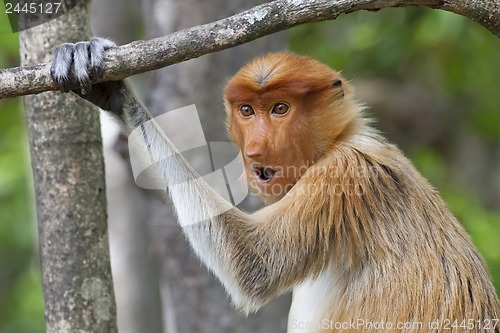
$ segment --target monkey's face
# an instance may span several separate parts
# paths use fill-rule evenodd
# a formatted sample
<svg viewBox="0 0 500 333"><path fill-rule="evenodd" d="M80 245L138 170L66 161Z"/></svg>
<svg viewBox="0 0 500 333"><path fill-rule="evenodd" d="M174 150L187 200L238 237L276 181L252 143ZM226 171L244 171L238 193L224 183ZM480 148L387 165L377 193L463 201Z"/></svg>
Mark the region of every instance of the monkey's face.
<svg viewBox="0 0 500 333"><path fill-rule="evenodd" d="M302 105L298 99L288 96L277 96L273 93L259 96L247 102L235 104L231 113L232 120L231 134L241 151L244 162L246 179L252 193L259 195L267 203L272 203L282 198L293 186L313 162L314 154L314 149L309 137L302 135L301 131L302 123L300 119Z"/></svg>
<svg viewBox="0 0 500 333"><path fill-rule="evenodd" d="M325 147L333 142L339 127L345 126L335 118L338 101L343 99L343 90L340 75L324 65L310 58L286 53L278 53L259 58L244 67L229 81L225 91L225 98L228 131L231 138L241 151L245 167L245 176L251 191L259 196L268 204L279 200L289 191L311 165L326 151Z"/></svg>

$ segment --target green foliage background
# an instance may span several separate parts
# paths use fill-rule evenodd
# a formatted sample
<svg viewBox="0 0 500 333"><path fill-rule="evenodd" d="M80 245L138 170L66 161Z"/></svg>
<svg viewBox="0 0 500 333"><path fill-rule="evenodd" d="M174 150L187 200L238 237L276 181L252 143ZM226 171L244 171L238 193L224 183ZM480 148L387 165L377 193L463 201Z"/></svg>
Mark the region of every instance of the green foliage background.
<svg viewBox="0 0 500 333"><path fill-rule="evenodd" d="M0 333L32 333L45 332L43 316L43 307L41 283L38 260L36 252L36 222L35 218L31 170L29 164L29 157L26 128L21 105L21 99L2 99L0 103ZM19 65L19 47L18 34L10 33L6 15L0 13L0 68L7 68Z"/></svg>
<svg viewBox="0 0 500 333"><path fill-rule="evenodd" d="M450 124L458 135L471 135L500 154L500 99L498 79L500 75L500 41L479 25L459 16L441 11L418 8L399 8L372 13L363 12L341 17L334 21L307 25L292 29L290 33L291 50L312 55L342 72L349 78L378 78L397 83L413 82L429 94L451 101L458 106ZM25 123L20 99L0 99L0 333L31 333L44 332L42 295L39 268L36 250L36 227ZM496 286L500 291L500 204L486 206L475 193L462 186L454 177L453 164L440 150L421 142L413 142L403 147L420 170L440 191L452 210L463 223L487 261ZM18 65L18 35L9 33L7 18L0 13L0 69ZM499 178L493 178L490 186L500 186ZM398 142L398 133L388 133L392 140ZM500 165L493 165L493 169L499 169ZM499 177L497 172L491 177Z"/></svg>

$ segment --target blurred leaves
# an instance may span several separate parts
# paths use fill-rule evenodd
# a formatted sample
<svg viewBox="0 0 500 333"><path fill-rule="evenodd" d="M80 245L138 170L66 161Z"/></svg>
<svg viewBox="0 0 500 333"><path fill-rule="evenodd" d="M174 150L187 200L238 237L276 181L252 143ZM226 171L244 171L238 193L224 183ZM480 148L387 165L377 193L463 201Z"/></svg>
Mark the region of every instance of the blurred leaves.
<svg viewBox="0 0 500 333"><path fill-rule="evenodd" d="M22 110L19 99L2 99L0 103L0 333L28 333L44 332L43 307L41 280L36 249L36 228L32 190L31 170L29 164L27 137ZM0 14L0 68L17 66L19 62L18 47L18 35L9 32L8 21L5 15Z"/></svg>
<svg viewBox="0 0 500 333"><path fill-rule="evenodd" d="M358 12L342 16L332 22L324 22L297 27L291 30L290 38L292 49L301 53L311 54L334 68L342 69L346 76L354 79L359 75L366 77L383 77L393 80L419 83L430 91L438 94L451 95L460 103L464 103L471 112L457 115L466 118L464 122L470 129L495 142L500 142L500 110L497 79L500 73L500 41L481 26L461 16L444 11L419 8L391 8L376 13L366 12Z"/></svg>

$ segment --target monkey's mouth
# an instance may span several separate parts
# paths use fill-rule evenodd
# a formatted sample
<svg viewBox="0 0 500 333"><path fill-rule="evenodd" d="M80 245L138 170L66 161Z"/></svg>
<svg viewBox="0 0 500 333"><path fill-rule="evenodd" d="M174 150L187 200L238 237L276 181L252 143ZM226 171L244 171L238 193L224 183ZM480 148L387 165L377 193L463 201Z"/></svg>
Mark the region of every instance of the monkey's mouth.
<svg viewBox="0 0 500 333"><path fill-rule="evenodd" d="M276 170L273 169L268 167L258 167L254 166L252 169L254 174L260 182L264 183L268 183L269 182L274 178L276 174Z"/></svg>

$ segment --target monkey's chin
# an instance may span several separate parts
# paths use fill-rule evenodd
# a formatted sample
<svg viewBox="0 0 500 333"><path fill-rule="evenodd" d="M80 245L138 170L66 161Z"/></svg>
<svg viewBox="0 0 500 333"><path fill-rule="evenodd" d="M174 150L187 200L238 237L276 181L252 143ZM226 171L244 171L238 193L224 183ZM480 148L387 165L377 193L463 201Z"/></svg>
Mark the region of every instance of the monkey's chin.
<svg viewBox="0 0 500 333"><path fill-rule="evenodd" d="M285 178L280 175L275 176L271 180L267 181L262 181L252 173L247 179L247 183L249 188L250 193L259 197L268 205L276 202L283 198L290 190L294 185L296 181L292 181L291 179Z"/></svg>
<svg viewBox="0 0 500 333"><path fill-rule="evenodd" d="M266 205L272 204L280 200L285 196L287 192L281 185L277 183L273 184L268 183L262 184L264 183L254 184L258 186L254 187L250 187L250 191L253 195L257 195Z"/></svg>

